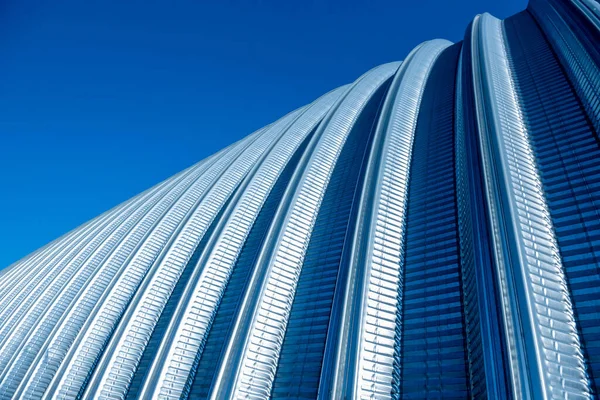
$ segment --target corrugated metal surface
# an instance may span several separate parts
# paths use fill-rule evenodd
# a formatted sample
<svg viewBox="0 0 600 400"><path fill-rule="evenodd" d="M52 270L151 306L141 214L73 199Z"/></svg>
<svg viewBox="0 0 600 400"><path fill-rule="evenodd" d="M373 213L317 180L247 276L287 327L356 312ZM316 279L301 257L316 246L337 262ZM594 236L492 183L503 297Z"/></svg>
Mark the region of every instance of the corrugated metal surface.
<svg viewBox="0 0 600 400"><path fill-rule="evenodd" d="M528 10L504 22L485 14L476 17L459 44L436 39L418 46L403 61L375 67L353 83L333 91L92 220L0 272L0 398L213 398L267 399L271 398L522 398L526 399L591 398L598 395L600 315L600 183L598 172L600 98L598 7L592 0L532 1Z"/></svg>

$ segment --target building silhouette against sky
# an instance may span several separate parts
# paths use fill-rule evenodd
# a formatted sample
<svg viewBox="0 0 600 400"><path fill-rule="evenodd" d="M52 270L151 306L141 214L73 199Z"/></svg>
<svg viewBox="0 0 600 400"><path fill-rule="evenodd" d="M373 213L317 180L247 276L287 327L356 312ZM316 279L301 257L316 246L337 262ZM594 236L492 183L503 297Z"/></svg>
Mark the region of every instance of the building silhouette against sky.
<svg viewBox="0 0 600 400"><path fill-rule="evenodd" d="M401 61L378 66L348 85L332 91L85 224L0 272L0 398L266 398L381 399L464 398L583 399L598 396L600 377L600 6L593 0L532 0L527 10L501 21L488 14L478 15L467 28L462 43L434 40L421 44Z"/></svg>

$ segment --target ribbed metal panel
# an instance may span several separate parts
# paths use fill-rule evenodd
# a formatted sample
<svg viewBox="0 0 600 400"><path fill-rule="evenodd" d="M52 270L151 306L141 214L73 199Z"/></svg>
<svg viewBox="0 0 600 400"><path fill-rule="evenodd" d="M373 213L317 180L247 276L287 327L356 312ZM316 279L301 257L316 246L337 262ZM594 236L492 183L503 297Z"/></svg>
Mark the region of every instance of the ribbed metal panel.
<svg viewBox="0 0 600 400"><path fill-rule="evenodd" d="M165 193L149 202L145 206L146 211L143 217L107 259L101 271L94 276L62 318L62 323L56 326L51 333L43 336L45 343L33 364L29 369L29 376L23 382L20 389L25 391L15 393L26 397L34 397L41 394L48 384L50 379L66 356L68 348L76 339L77 333L90 322L99 301L107 296L111 288L143 243L148 237L151 231L158 223L161 217L181 195L206 169L206 165L202 168L194 168L177 180L168 181L168 187Z"/></svg>
<svg viewBox="0 0 600 400"><path fill-rule="evenodd" d="M477 62L481 72L478 90L481 91L478 107L480 136L487 147L483 149L487 162L483 165L488 170L488 202L496 204L490 217L496 229L494 237L498 274L505 277L505 317L516 396L536 398L584 398L589 396L581 350L570 299L551 221L518 101L508 61L502 22L485 13L478 21L480 38Z"/></svg>
<svg viewBox="0 0 600 400"><path fill-rule="evenodd" d="M454 96L456 68L461 46L457 44L445 49L437 59L431 71L424 90L416 126L411 165L411 176L407 199L407 211L404 246L404 261L402 265L402 296L397 318L403 322L396 334L400 344L394 356L399 368L396 389L401 398L408 399L415 397L438 398L441 391L449 398L466 398L470 395L469 374L464 315L470 302L463 301L462 278L458 240L457 205L454 166Z"/></svg>
<svg viewBox="0 0 600 400"><path fill-rule="evenodd" d="M589 399L596 396L600 377L600 272L600 21L600 7L592 0L533 0L527 10L503 22L486 14L475 17L460 44L437 39L417 46L403 61L378 66L348 85L340 87L112 209L0 271L0 398L122 399L126 398L347 399L453 398Z"/></svg>
<svg viewBox="0 0 600 400"><path fill-rule="evenodd" d="M325 189L339 153L356 118L374 91L388 80L398 67L396 62L375 69L357 81L326 124L306 168L302 173L297 187L292 193L290 208L286 212L275 241L264 257L267 269L262 285L261 296L252 308L248 332L235 344L234 348L244 344L239 353L235 374L219 376L221 384L212 395L215 399L223 396L259 398L268 398L290 309L308 241Z"/></svg>
<svg viewBox="0 0 600 400"><path fill-rule="evenodd" d="M207 257L200 259L199 264L205 265L203 269L196 268L203 273L191 281L195 283L188 288L189 295L183 297L179 312L174 316L171 329L153 365L154 370L148 376L142 396L168 398L180 398L194 361L203 344L204 338L233 266L250 229L273 184L299 145L321 120L344 90L343 88L330 93L313 105L288 128L284 135L261 163L259 169L253 173L241 197L235 201L236 205L223 227L222 233L212 245Z"/></svg>
<svg viewBox="0 0 600 400"><path fill-rule="evenodd" d="M418 109L426 80L431 66L440 52L451 43L439 40L425 43L409 55L395 77L381 115L371 158L372 167L366 174L372 186L366 188L358 218L365 218L369 228L361 234L363 242L355 242L353 269L362 277L355 289L356 306L347 308L357 313L355 325L349 328L356 332L350 342L348 352L350 375L338 375L334 395L362 398L385 398L392 392L394 369L394 355L396 344L396 317L399 294L401 290L400 272L403 248L406 194L408 185L410 159Z"/></svg>
<svg viewBox="0 0 600 400"><path fill-rule="evenodd" d="M585 22L570 13L567 5L571 1L565 1L566 5L538 0L532 0L529 8L544 32L557 55L567 75L573 84L587 111L596 131L600 130L600 47L598 41L600 33L597 25L592 28L596 35L595 39L589 36L590 32L579 30L578 26Z"/></svg>
<svg viewBox="0 0 600 400"><path fill-rule="evenodd" d="M262 154L267 151L290 123L297 118L299 112L294 112L284 118L262 134L247 148L243 150L231 164L227 166L215 184L206 194L188 217L178 233L173 239L156 265L156 270L143 289L137 292L133 300L134 305L124 317L127 324L122 324L107 347L105 357L101 359L88 387L88 397L97 398L96 389L102 398L121 397L125 395L130 380L156 322L185 265L189 260L200 239L224 203Z"/></svg>

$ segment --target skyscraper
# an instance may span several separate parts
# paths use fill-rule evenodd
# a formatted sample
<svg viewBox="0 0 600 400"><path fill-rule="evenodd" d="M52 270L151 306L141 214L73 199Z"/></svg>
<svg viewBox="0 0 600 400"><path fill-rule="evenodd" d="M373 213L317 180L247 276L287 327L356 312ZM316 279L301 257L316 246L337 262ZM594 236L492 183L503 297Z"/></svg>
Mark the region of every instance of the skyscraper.
<svg viewBox="0 0 600 400"><path fill-rule="evenodd" d="M600 382L600 5L593 0L532 0L527 10L502 21L487 14L476 16L459 44L437 39L419 45L403 60L374 68L349 85L340 87L96 218L0 272L0 398L247 398L420 399L424 398L569 399L598 397Z"/></svg>

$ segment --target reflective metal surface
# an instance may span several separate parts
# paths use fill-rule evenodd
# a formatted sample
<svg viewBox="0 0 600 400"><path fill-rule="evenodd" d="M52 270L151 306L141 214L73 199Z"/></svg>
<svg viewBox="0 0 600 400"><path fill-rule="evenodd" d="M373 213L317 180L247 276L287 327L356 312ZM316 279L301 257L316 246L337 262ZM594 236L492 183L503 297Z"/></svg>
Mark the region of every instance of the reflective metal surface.
<svg viewBox="0 0 600 400"><path fill-rule="evenodd" d="M437 39L420 44L402 61L377 66L352 83L332 91L72 231L0 272L0 398L123 399L127 398L348 399L466 398L587 399L600 395L600 9L594 0L532 0L527 10L501 21L488 14L476 16L459 44Z"/></svg>

